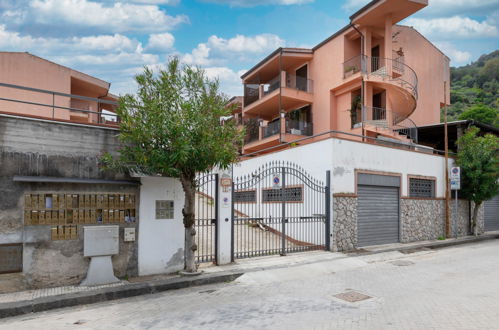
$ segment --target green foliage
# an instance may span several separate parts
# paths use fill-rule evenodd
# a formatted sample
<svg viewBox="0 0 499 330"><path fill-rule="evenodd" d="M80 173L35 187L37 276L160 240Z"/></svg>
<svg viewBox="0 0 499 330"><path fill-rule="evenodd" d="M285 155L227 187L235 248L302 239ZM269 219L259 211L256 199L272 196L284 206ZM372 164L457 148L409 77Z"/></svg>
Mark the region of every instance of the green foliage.
<svg viewBox="0 0 499 330"><path fill-rule="evenodd" d="M499 49L489 54L483 55L475 62L468 65L456 68L451 68L451 106L447 107L448 117L450 121L458 119L462 113L475 106L480 104L496 110L499 108ZM495 121L490 123L497 126L499 123ZM475 118L484 118L482 115L477 117L475 113Z"/></svg>
<svg viewBox="0 0 499 330"><path fill-rule="evenodd" d="M229 120L221 124L221 117L228 116L232 113L226 106L228 98L220 93L218 80L209 80L202 69L189 66L182 66L177 58L172 58L165 69L156 74L146 67L143 72L135 77L138 87L137 95L126 95L120 98L119 106L117 112L121 120L119 137L123 144L119 158L115 159L109 155L103 156L104 163L111 167L117 167L148 174L183 178L192 181L196 173L208 171L216 166L224 168L236 161L238 154L238 146L242 141L241 132L237 129L235 121Z"/></svg>
<svg viewBox="0 0 499 330"><path fill-rule="evenodd" d="M492 134L487 134L483 136L479 136L480 129L472 127L457 141L458 147L457 164L461 169L461 178L462 184L461 195L479 205L484 201L493 197L499 192L499 186L498 182L499 178L499 138Z"/></svg>
<svg viewBox="0 0 499 330"><path fill-rule="evenodd" d="M475 104L465 110L459 115L458 119L463 120L469 120L469 119L477 121L481 123L492 125L499 125L499 109L494 109L488 106L481 104Z"/></svg>

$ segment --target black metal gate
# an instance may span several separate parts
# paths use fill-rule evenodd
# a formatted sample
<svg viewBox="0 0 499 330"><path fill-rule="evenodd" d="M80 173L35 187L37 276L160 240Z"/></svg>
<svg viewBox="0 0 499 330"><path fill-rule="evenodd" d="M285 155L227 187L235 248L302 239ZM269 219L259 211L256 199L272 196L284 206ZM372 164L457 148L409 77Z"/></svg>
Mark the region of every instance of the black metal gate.
<svg viewBox="0 0 499 330"><path fill-rule="evenodd" d="M218 216L218 209L217 205L218 199L218 174L211 173L198 175L197 180L197 186L195 206L195 218L196 240L197 249L196 254L196 263L211 262L216 263L217 249L217 240L218 240L216 227Z"/></svg>
<svg viewBox="0 0 499 330"><path fill-rule="evenodd" d="M261 167L251 174L234 178L232 193L232 259L275 254L285 255L286 253L322 249L329 250L330 242L330 174L328 170L325 174L326 183L314 178L297 165L287 162L271 162Z"/></svg>

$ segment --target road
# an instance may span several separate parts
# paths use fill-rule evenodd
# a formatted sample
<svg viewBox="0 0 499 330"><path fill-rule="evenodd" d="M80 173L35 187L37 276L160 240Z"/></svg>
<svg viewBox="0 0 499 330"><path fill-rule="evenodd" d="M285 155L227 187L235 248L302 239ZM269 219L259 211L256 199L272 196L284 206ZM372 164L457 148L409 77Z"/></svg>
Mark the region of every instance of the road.
<svg viewBox="0 0 499 330"><path fill-rule="evenodd" d="M418 251L410 254L395 252L353 257L286 268L247 273L234 282L191 288L97 304L21 316L0 321L0 329L139 329L144 328L167 329L416 329L499 329L499 239L443 249ZM346 292L355 299L355 293L362 294L363 301L349 302L341 299L337 295Z"/></svg>

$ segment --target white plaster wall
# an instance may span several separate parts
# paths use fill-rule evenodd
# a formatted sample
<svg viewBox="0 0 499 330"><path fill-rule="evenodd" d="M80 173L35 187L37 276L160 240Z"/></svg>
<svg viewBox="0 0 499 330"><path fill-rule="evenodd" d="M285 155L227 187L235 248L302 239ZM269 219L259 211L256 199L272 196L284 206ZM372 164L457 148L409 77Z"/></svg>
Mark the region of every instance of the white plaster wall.
<svg viewBox="0 0 499 330"><path fill-rule="evenodd" d="M444 157L374 145L356 142L337 139L332 139L333 143L332 148L333 167L332 172L332 189L334 193L355 193L355 169L398 173L402 174L402 178L401 187L403 196L407 196L407 175L415 175L436 177L437 181L436 186L436 197L444 197L445 193L445 161Z"/></svg>
<svg viewBox="0 0 499 330"><path fill-rule="evenodd" d="M355 193L355 169L384 172L402 173L402 195L407 197L407 175L431 176L437 178L436 191L436 197L444 197L445 193L444 179L445 175L445 159L440 156L391 148L352 141L331 138L326 140L273 153L246 160L234 166L234 176L251 173L260 166L270 161L280 160L293 162L301 166L315 178L325 180L326 170L331 170L332 193Z"/></svg>
<svg viewBox="0 0 499 330"><path fill-rule="evenodd" d="M182 219L182 210L184 202L184 194L180 181L172 178L154 177L143 177L141 181L139 214L140 224L138 239L138 255L139 275L146 275L176 272L183 269L184 261L183 255L184 241L184 229ZM155 200L174 200L174 219L167 219L155 220Z"/></svg>

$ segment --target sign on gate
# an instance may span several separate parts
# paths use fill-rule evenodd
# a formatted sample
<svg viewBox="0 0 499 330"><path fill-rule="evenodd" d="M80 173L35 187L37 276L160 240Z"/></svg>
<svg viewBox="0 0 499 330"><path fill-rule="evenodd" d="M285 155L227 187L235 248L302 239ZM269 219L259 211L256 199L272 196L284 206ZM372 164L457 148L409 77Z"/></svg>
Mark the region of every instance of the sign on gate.
<svg viewBox="0 0 499 330"><path fill-rule="evenodd" d="M450 182L451 190L460 190L460 167L452 167L450 173Z"/></svg>
<svg viewBox="0 0 499 330"><path fill-rule="evenodd" d="M280 189L281 187L281 178L280 174L277 174L277 173L273 175L272 182L272 188L276 189Z"/></svg>

